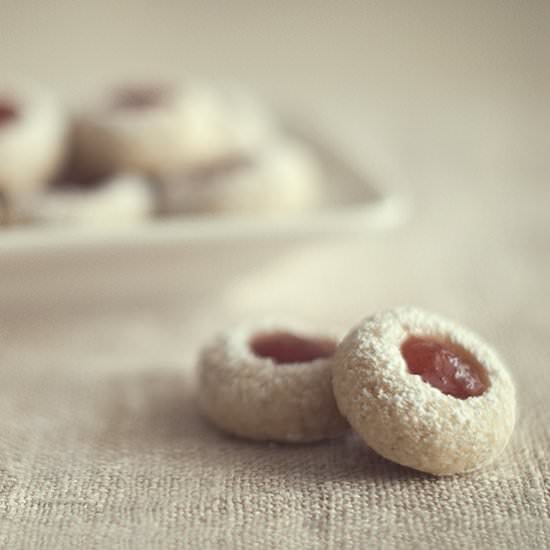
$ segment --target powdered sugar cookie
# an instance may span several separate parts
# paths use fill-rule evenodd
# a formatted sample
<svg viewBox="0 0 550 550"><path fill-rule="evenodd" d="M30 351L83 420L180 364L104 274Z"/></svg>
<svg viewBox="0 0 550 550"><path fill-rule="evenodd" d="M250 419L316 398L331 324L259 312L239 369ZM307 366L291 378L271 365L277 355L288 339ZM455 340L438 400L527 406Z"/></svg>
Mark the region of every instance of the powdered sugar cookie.
<svg viewBox="0 0 550 550"><path fill-rule="evenodd" d="M182 170L192 166L207 164L225 156L245 154L264 140L271 131L271 121L256 101L242 92L229 89L222 90L199 83L190 83L185 86L139 86L116 91L95 109L81 114L76 125L76 140L79 163L87 169L137 171L155 175Z"/></svg>
<svg viewBox="0 0 550 550"><path fill-rule="evenodd" d="M339 346L333 361L333 386L338 406L353 427L375 451L394 462L433 474L442 475L469 471L485 466L494 460L505 447L511 435L515 420L515 389L509 374L494 351L474 334L449 321L413 308L399 308L367 318L350 332Z"/></svg>
<svg viewBox="0 0 550 550"><path fill-rule="evenodd" d="M221 334L205 347L199 358L199 398L202 409L212 422L227 432L250 439L286 442L301 442L314 441L336 436L347 429L348 424L338 411L333 395L331 381L330 359L338 343L334 337L308 329L297 323L266 320L255 324L243 324Z"/></svg>
<svg viewBox="0 0 550 550"><path fill-rule="evenodd" d="M294 140L281 138L258 150L252 155L240 155L222 158L215 162L181 173L177 176L164 178L159 183L159 200L162 212L189 212L248 213L277 214L301 211L313 208L319 204L321 197L322 168L314 154L303 144Z"/></svg>
<svg viewBox="0 0 550 550"><path fill-rule="evenodd" d="M117 226L128 225L141 222L152 216L154 209L154 200L150 184L143 177L122 174L109 177L99 183L89 187L67 186L49 191L36 198L31 216L36 221L52 224L68 224L88 226Z"/></svg>
<svg viewBox="0 0 550 550"><path fill-rule="evenodd" d="M0 194L0 226L8 224L10 220L10 216L9 205L7 200L5 196L1 193Z"/></svg>
<svg viewBox="0 0 550 550"><path fill-rule="evenodd" d="M58 168L64 154L67 128L66 119L61 109L52 97L40 89L22 86L0 85L0 192L6 205L23 201L35 191L45 186Z"/></svg>

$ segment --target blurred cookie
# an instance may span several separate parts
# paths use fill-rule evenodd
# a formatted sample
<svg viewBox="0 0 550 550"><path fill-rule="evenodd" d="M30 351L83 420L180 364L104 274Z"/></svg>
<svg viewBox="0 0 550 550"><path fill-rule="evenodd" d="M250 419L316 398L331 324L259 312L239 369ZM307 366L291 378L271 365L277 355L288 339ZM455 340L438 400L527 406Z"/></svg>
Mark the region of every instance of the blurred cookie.
<svg viewBox="0 0 550 550"><path fill-rule="evenodd" d="M152 216L154 208L154 203L151 187L147 180L139 176L122 174L104 178L93 185L89 181L86 187L66 184L62 187L50 190L36 198L31 216L34 221L52 224L67 224L98 227L130 225L144 221Z"/></svg>
<svg viewBox="0 0 550 550"><path fill-rule="evenodd" d="M251 154L227 156L215 162L162 178L158 181L158 192L159 208L162 213L240 213L283 214L311 209L319 204L321 192L322 168L314 154L302 143L289 139L280 139L270 143Z"/></svg>
<svg viewBox="0 0 550 550"><path fill-rule="evenodd" d="M129 87L115 91L94 109L81 113L77 118L75 135L78 161L86 170L139 172L154 175L176 172L194 166L208 164L228 156L246 154L265 140L272 130L270 118L254 99L241 92L228 89L223 90L199 83L190 83L181 87L156 85Z"/></svg>
<svg viewBox="0 0 550 550"><path fill-rule="evenodd" d="M67 120L63 111L51 95L41 89L28 86L0 85L0 194L2 198L4 217L8 218L19 209L20 203L24 202L36 191L46 186L58 169L64 157L67 133Z"/></svg>

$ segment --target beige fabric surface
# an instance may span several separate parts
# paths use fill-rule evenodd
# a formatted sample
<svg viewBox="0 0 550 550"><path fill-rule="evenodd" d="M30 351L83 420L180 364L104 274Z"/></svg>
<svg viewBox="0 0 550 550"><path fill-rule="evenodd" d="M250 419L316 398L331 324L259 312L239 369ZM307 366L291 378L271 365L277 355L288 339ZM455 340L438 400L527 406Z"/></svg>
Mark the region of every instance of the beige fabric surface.
<svg viewBox="0 0 550 550"><path fill-rule="evenodd" d="M550 273L548 187L533 185L477 188L450 185L443 190L418 188L417 214L400 232L329 242L168 245L154 249L125 248L112 253L91 248L85 253L10 254L1 261L0 434L0 546L6 548L533 548L548 548L550 541L549 320ZM376 456L354 436L314 445L264 445L226 437L200 417L195 403L193 365L196 348L216 329L232 321L267 311L283 312L336 328L348 326L368 312L400 303L412 303L459 319L494 343L509 364L519 388L520 418L511 445L494 466L478 473L439 479L394 465ZM495 201L497 190L506 200Z"/></svg>
<svg viewBox="0 0 550 550"><path fill-rule="evenodd" d="M410 181L397 182L414 200L414 217L399 231L340 240L219 242L56 252L0 255L0 547L10 549L274 548L541 549L550 547L550 270L549 5L548 1L414 2L277 3L151 2L128 0L76 3L66 0L39 2L6 0L0 3L0 64L3 71L29 74L70 96L92 92L95 84L153 76L164 79L195 74L244 80L314 118L360 160L370 139L386 150ZM490 469L462 476L438 479L396 466L378 457L353 436L315 445L289 446L251 443L222 435L199 415L195 401L193 366L196 349L219 328L246 317L268 313L300 317L323 326L345 329L373 310L410 303L456 319L491 341L509 364L518 387L520 417L510 447Z"/></svg>

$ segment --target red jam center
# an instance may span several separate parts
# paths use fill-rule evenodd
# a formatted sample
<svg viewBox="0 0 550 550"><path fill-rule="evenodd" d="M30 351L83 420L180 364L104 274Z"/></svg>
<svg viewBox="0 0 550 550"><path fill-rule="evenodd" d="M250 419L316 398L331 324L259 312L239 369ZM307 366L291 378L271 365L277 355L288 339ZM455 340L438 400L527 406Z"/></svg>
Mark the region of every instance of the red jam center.
<svg viewBox="0 0 550 550"><path fill-rule="evenodd" d="M436 340L412 336L405 341L400 349L411 374L420 375L423 380L438 389L443 393L461 399L481 395L488 387L487 377L483 369L475 359L464 352L453 346L444 345Z"/></svg>
<svg viewBox="0 0 550 550"><path fill-rule="evenodd" d="M251 349L256 356L264 358L269 358L278 364L305 363L332 356L336 349L336 345L333 341L326 339L319 339L307 338L295 335L288 332L275 332L260 334L254 337L250 344Z"/></svg>
<svg viewBox="0 0 550 550"><path fill-rule="evenodd" d="M7 100L0 98L0 127L7 125L13 122L17 119L19 115L17 107L11 102Z"/></svg>
<svg viewBox="0 0 550 550"><path fill-rule="evenodd" d="M147 87L129 87L118 90L113 96L112 105L115 109L130 110L143 110L156 108L164 104L168 98L168 89L158 86L151 86Z"/></svg>

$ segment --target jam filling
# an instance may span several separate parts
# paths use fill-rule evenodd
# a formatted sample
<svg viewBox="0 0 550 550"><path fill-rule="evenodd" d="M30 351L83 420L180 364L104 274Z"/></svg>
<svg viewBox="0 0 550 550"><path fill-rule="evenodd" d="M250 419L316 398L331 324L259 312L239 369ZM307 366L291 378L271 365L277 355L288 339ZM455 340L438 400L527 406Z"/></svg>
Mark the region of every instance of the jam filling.
<svg viewBox="0 0 550 550"><path fill-rule="evenodd" d="M482 395L489 385L485 371L475 359L458 347L442 343L434 339L423 337L411 336L402 344L401 352L410 373L421 376L422 380L438 389L443 393L461 399Z"/></svg>
<svg viewBox="0 0 550 550"><path fill-rule="evenodd" d="M8 100L0 98L0 127L13 123L19 116L19 113L17 108L13 103Z"/></svg>
<svg viewBox="0 0 550 550"><path fill-rule="evenodd" d="M288 332L276 332L259 334L252 339L250 346L254 354L259 357L272 359L276 364L308 363L317 359L327 358L333 355L336 349L336 343L328 339L318 339L302 337Z"/></svg>

